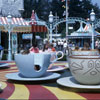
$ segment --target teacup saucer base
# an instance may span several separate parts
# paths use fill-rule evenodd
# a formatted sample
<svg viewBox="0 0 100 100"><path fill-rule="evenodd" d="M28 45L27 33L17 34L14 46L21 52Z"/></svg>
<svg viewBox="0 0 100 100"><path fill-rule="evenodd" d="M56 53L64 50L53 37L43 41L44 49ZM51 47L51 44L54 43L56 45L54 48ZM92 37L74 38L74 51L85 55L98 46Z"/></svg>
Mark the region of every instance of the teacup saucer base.
<svg viewBox="0 0 100 100"><path fill-rule="evenodd" d="M14 73L10 73L6 74L6 78L11 80L22 81L37 81L48 80L55 79L60 77L60 74L56 73L50 73L48 72L41 77L37 78L28 78L24 77L18 72Z"/></svg>
<svg viewBox="0 0 100 100"><path fill-rule="evenodd" d="M73 76L69 76L71 77L66 77L58 79L57 82L59 85L66 87L74 88L85 89L100 89L100 85L84 85L79 83L75 80Z"/></svg>
<svg viewBox="0 0 100 100"><path fill-rule="evenodd" d="M0 68L4 67L8 67L10 65L7 63L0 63Z"/></svg>
<svg viewBox="0 0 100 100"><path fill-rule="evenodd" d="M46 71L48 72L55 72L62 71L68 68L65 66L53 66Z"/></svg>

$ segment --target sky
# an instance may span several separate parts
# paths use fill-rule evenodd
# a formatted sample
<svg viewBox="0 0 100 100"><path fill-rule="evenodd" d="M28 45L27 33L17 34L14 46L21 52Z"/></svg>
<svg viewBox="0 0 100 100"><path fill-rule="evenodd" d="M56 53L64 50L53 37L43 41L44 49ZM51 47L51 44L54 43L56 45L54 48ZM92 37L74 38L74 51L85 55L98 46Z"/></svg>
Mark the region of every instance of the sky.
<svg viewBox="0 0 100 100"><path fill-rule="evenodd" d="M100 0L92 0L93 4L97 3L100 8Z"/></svg>

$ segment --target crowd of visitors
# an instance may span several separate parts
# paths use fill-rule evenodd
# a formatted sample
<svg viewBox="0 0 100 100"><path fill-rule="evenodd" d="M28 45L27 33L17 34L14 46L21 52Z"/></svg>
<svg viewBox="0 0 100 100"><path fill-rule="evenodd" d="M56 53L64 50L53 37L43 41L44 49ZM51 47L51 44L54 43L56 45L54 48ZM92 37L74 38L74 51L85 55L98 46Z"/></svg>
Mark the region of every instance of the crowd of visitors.
<svg viewBox="0 0 100 100"><path fill-rule="evenodd" d="M26 48L26 47L21 50L20 53L24 54L33 53L46 52L55 52L56 50L56 49L52 43L51 45L48 41L44 44L43 45L43 49L41 51L39 48L37 42L33 43L32 47L28 48Z"/></svg>
<svg viewBox="0 0 100 100"><path fill-rule="evenodd" d="M31 47L27 49L25 49L25 48L21 50L22 55L23 54L27 53L31 53L35 52L33 53L46 52L50 52L63 51L64 54L67 54L68 49L71 48L73 51L74 49L77 50L81 48L81 50L87 49L85 50L90 49L91 49L91 46L86 42L84 43L83 48L78 46L79 45L76 45L72 42L70 41L68 44L66 40L59 40L57 41L52 41L52 43L48 42L50 41L45 41L43 44L43 48L40 50L37 42L33 43L32 47ZM95 49L96 49L100 50L100 41L97 39L95 42Z"/></svg>
<svg viewBox="0 0 100 100"><path fill-rule="evenodd" d="M28 48L27 47L23 47L20 51L20 53L25 54L26 53L30 53L35 52L33 53L45 52L49 52L62 51L65 53L66 53L67 46L68 46L66 41L65 40L63 41L58 40L60 41L52 41L52 43L48 42L50 41L46 41L43 43L43 47L42 50L39 49L38 44L37 42L33 43L32 47Z"/></svg>

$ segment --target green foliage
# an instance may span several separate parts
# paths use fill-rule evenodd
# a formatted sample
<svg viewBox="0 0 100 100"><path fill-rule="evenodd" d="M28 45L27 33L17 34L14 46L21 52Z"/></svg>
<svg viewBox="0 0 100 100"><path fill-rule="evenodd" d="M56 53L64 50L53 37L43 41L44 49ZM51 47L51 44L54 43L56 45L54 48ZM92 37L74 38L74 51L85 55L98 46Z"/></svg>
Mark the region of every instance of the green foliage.
<svg viewBox="0 0 100 100"><path fill-rule="evenodd" d="M33 11L34 9L40 19L42 19L46 21L48 20L48 16L50 11L53 11L54 16L56 12L57 14L61 19L63 16L64 9L65 11L66 9L61 6L65 5L65 2L61 2L61 0L52 0L50 3L50 0L24 0L24 6L25 10L23 14L23 17L26 18L30 18L31 16L32 9ZM69 5L68 3L69 8L68 13L69 11L69 17L76 17L89 18L92 7L93 8L95 12L97 17L100 17L100 10L97 4L93 5L91 2L91 0L70 0Z"/></svg>
<svg viewBox="0 0 100 100"><path fill-rule="evenodd" d="M90 0L81 0L83 1L77 0L70 0L69 7L69 16L71 17L75 16L73 17L77 17L88 18L90 12L92 8L92 4L91 4Z"/></svg>
<svg viewBox="0 0 100 100"><path fill-rule="evenodd" d="M48 21L48 17L51 10L52 11L54 16L55 14L56 12L57 14L59 17L59 18L63 18L66 16L63 16L63 12L67 9L62 7L64 5L65 5L66 2L61 2L61 0L50 0L52 1L48 0L24 0L24 6L25 10L23 14L23 17L26 18L30 18L31 16L32 10L34 10L37 14L39 18L45 21ZM90 17L91 9L95 9L94 10L96 14L96 18L99 18L100 16L100 10L97 4L93 5L91 2L91 0L70 0L70 2L68 4L69 8L68 6L69 9L68 10L69 15L68 13L69 18L70 17L81 17L86 19ZM63 24L59 25L59 27L58 32L64 34L62 35L63 37L65 33L64 29L65 31L65 24ZM75 30L79 28L79 27L77 23L73 26L75 26Z"/></svg>

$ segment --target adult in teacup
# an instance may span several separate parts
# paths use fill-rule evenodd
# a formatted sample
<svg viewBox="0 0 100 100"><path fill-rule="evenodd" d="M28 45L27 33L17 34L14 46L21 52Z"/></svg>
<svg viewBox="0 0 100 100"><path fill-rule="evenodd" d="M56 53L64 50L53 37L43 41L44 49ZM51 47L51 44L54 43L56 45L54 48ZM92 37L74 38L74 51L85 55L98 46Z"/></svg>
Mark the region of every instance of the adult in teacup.
<svg viewBox="0 0 100 100"><path fill-rule="evenodd" d="M29 50L30 53L39 53L39 48L37 46L37 42L36 42L34 43L33 44L33 45Z"/></svg>

